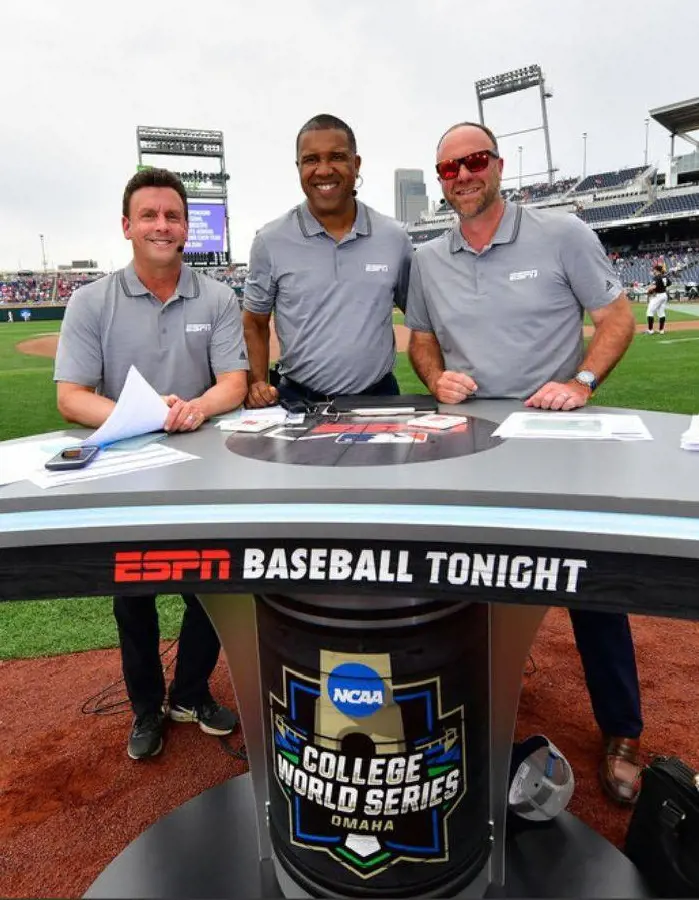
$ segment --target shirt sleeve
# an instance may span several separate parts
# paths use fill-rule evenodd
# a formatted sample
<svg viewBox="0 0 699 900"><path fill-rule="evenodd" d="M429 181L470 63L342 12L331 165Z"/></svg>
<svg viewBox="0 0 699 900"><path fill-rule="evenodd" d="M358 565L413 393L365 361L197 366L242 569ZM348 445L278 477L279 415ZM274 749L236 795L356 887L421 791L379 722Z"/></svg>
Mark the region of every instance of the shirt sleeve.
<svg viewBox="0 0 699 900"><path fill-rule="evenodd" d="M412 261L414 254L412 244L408 235L405 232L403 235L404 239L400 261L398 277L394 297L394 305L398 307L402 312L406 311L409 280Z"/></svg>
<svg viewBox="0 0 699 900"><path fill-rule="evenodd" d="M576 298L583 308L590 310L601 308L613 302L623 290L623 286L606 254L603 245L594 231L574 215L567 215L565 222L566 227L561 229L560 257L565 276Z"/></svg>
<svg viewBox="0 0 699 900"><path fill-rule="evenodd" d="M216 375L234 371L249 369L248 356L243 332L241 315L238 300L234 293L231 289L221 305L220 312L211 338L210 349L210 362L212 370Z"/></svg>
<svg viewBox="0 0 699 900"><path fill-rule="evenodd" d="M250 312L261 314L269 314L274 310L277 292L277 285L273 276L271 256L263 235L258 234L253 241L250 253L249 266L249 273L245 283L243 307Z"/></svg>
<svg viewBox="0 0 699 900"><path fill-rule="evenodd" d="M72 383L94 388L102 382L103 372L103 360L100 329L100 306L78 289L72 296L67 305L61 326L54 369L54 381Z"/></svg>
<svg viewBox="0 0 699 900"><path fill-rule="evenodd" d="M405 324L412 330L433 333L434 329L430 319L423 288L419 265L419 253L414 252L410 271Z"/></svg>

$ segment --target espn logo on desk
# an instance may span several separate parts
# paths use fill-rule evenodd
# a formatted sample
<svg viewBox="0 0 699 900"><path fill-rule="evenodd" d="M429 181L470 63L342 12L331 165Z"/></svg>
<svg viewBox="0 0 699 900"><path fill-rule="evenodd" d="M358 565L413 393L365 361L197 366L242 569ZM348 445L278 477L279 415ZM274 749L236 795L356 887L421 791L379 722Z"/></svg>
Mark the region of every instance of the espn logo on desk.
<svg viewBox="0 0 699 900"><path fill-rule="evenodd" d="M222 549L184 550L162 550L128 551L116 552L114 559L114 582L119 583L131 582L194 581L226 581L230 578L231 558L229 551Z"/></svg>

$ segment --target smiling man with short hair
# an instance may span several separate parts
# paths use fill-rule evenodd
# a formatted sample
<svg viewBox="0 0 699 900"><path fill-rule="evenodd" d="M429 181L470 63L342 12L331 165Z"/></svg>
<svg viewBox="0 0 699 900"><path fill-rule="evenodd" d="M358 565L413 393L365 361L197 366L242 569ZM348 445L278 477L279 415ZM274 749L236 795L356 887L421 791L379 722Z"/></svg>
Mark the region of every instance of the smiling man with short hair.
<svg viewBox="0 0 699 900"><path fill-rule="evenodd" d="M296 165L306 201L260 230L253 243L245 292L243 321L250 358L250 385L247 405L261 408L282 398L315 402L343 394L397 395L398 385L392 371L395 359L392 313L394 305L404 310L412 251L408 235L398 224L356 199L356 185L361 163L352 129L339 118L324 113L309 120L299 131L296 146ZM273 312L280 349L278 388L268 382L270 318Z"/></svg>
<svg viewBox="0 0 699 900"><path fill-rule="evenodd" d="M246 393L248 364L238 303L232 289L182 264L182 254L188 234L187 194L178 176L167 170L151 168L139 172L126 184L122 205L122 230L132 245L133 260L127 267L76 290L67 307L60 334L55 369L59 412L69 421L97 428L111 415L132 364L163 397L170 408L164 428L171 432L193 432L210 417L239 407ZM119 634L124 677L134 716L126 753L137 761L158 754L163 745L165 685L159 650L159 629L155 594L113 597ZM217 704L209 692L208 681L218 659L221 644L196 595L182 595L186 604L174 677L169 690L169 716L177 722L197 722L204 732L221 735L232 732L238 720L233 712Z"/></svg>

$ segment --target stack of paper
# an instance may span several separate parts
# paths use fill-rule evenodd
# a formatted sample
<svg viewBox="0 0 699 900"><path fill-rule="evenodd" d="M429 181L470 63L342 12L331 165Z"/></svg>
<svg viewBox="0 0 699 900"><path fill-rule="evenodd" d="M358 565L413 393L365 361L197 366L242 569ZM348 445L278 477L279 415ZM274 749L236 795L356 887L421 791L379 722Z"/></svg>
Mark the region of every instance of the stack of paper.
<svg viewBox="0 0 699 900"><path fill-rule="evenodd" d="M122 452L104 452L99 454L92 463L84 468L75 470L59 471L49 471L42 467L28 473L26 477L36 485L43 489L118 475L124 475L142 470L156 468L199 458L191 454L165 446L156 444L136 451Z"/></svg>
<svg viewBox="0 0 699 900"><path fill-rule="evenodd" d="M240 409L220 420L216 424L219 429L226 432L234 432L255 433L263 431L276 425L281 425L288 421L288 412L282 407L278 405L259 409Z"/></svg>
<svg viewBox="0 0 699 900"><path fill-rule="evenodd" d="M652 440L652 436L639 416L634 414L603 414L560 412L517 412L510 415L494 432L495 436L503 438L538 438L576 440Z"/></svg>
<svg viewBox="0 0 699 900"><path fill-rule="evenodd" d="M682 435L680 445L682 449L699 451L699 415L696 415L691 418L690 427Z"/></svg>

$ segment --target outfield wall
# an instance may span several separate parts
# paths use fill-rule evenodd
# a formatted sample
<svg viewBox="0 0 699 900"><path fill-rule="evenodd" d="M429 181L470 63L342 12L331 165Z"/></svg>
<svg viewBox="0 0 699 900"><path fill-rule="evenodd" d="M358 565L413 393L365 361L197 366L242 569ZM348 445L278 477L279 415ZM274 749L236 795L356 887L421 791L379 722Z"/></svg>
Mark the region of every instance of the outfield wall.
<svg viewBox="0 0 699 900"><path fill-rule="evenodd" d="M13 304L0 304L0 322L6 323L10 321L8 314L11 310L12 314L13 322L20 325L26 320L22 315L22 311L29 311L30 317L27 321L63 320L66 304L42 303L31 303L19 304L15 303Z"/></svg>

